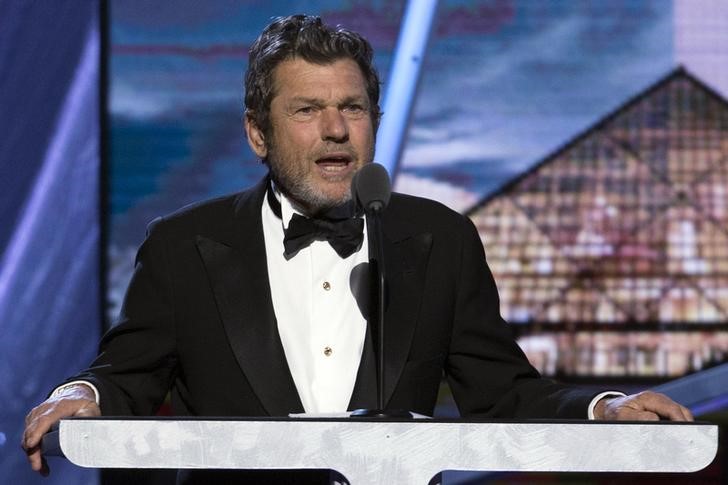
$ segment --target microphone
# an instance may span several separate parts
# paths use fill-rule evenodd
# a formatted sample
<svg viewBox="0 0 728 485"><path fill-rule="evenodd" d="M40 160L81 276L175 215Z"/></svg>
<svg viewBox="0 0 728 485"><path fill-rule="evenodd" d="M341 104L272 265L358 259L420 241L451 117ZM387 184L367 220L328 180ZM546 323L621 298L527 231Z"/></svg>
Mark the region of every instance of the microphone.
<svg viewBox="0 0 728 485"><path fill-rule="evenodd" d="M365 165L357 171L352 180L352 194L354 199L364 210L367 214L383 211L388 205L391 194L391 185L389 176L387 171L382 165L375 163L370 163Z"/></svg>
<svg viewBox="0 0 728 485"><path fill-rule="evenodd" d="M391 184L387 170L382 165L375 163L369 163L360 168L352 179L352 197L355 201L365 212L367 216L366 220L369 245L369 262L373 308L368 318L374 339L377 358L377 409L358 409L352 412L351 416L357 418L392 418L409 419L413 416L409 411L399 410L388 410L384 408L385 376L384 338L385 284L386 274L384 264L384 258L383 237L380 216L389 203L391 192Z"/></svg>

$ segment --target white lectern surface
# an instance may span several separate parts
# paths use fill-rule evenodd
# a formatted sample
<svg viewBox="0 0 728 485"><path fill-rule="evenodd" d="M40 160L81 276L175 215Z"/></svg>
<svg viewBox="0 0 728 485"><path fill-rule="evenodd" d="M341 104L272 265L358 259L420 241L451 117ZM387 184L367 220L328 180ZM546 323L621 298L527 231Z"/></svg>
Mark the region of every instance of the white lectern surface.
<svg viewBox="0 0 728 485"><path fill-rule="evenodd" d="M706 467L716 456L718 444L718 425L697 423L513 422L477 422L457 420L380 421L342 419L139 419L86 418L61 420L59 430L60 449L70 461L84 467L115 468L333 469L344 475L352 485L382 483L427 484L433 476L444 470L483 471L615 472L693 472Z"/></svg>

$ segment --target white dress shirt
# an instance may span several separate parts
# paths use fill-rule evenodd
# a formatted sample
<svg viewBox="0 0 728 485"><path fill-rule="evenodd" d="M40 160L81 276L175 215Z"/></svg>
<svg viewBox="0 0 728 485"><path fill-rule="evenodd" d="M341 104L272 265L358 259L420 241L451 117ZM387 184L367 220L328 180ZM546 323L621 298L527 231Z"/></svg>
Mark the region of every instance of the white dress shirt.
<svg viewBox="0 0 728 485"><path fill-rule="evenodd" d="M268 273L273 306L279 333L289 368L306 413L332 413L346 411L352 394L362 354L366 332L366 320L360 311L350 285L350 276L355 266L368 263L368 248L365 228L364 240L359 250L343 260L327 241L315 241L288 260L284 256L284 231L296 210L285 196L275 193L281 204L281 218L277 217L265 198L261 207Z"/></svg>

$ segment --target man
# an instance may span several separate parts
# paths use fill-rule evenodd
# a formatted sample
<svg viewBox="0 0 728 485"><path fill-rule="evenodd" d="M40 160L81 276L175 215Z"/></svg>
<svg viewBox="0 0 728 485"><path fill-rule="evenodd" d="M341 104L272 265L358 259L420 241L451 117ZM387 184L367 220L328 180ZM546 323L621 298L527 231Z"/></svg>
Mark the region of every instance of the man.
<svg viewBox="0 0 728 485"><path fill-rule="evenodd" d="M362 287L369 252L361 218L350 199L350 182L357 169L372 161L379 116L379 83L368 42L352 31L324 26L318 18L298 15L275 20L252 45L246 81L245 129L250 147L269 166L271 176L249 191L187 207L150 225L148 237L141 247L117 326L102 339L99 355L91 367L61 386L27 416L23 446L34 470L48 473L37 446L52 424L66 416L151 415L171 391L174 414L200 416L281 416L302 412L337 412L376 405L376 382L372 345ZM498 418L567 418L692 420L690 412L664 396L650 392L627 396L611 393L597 395L542 379L528 363L499 314L497 292L476 231L469 219L429 200L395 194L382 217L388 284L386 317L387 357L385 400L387 407L432 414L442 373L446 374L461 414ZM324 219L327 227L342 225L354 230L346 248L329 244L318 227L311 242L295 228Z"/></svg>

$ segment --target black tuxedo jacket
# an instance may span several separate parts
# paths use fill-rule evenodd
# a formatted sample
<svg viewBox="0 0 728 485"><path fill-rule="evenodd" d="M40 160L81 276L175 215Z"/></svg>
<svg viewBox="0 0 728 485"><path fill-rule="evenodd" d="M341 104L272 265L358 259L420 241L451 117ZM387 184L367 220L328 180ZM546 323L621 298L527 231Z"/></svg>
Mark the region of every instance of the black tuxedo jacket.
<svg viewBox="0 0 728 485"><path fill-rule="evenodd" d="M125 298L119 323L102 338L99 355L90 368L74 378L88 379L99 388L103 415L152 415L171 389L173 410L178 415L211 416L282 416L303 411L278 334L268 279L261 216L266 185L263 181L251 190L187 207L150 225L148 236L138 252L135 271ZM540 377L516 344L509 329L500 316L497 292L478 234L469 219L433 201L394 193L382 219L387 275L385 402L388 408L410 410L431 416L444 371L462 415L501 418L586 418L586 410L593 393L568 388ZM369 332L349 409L376 406L375 361Z"/></svg>

